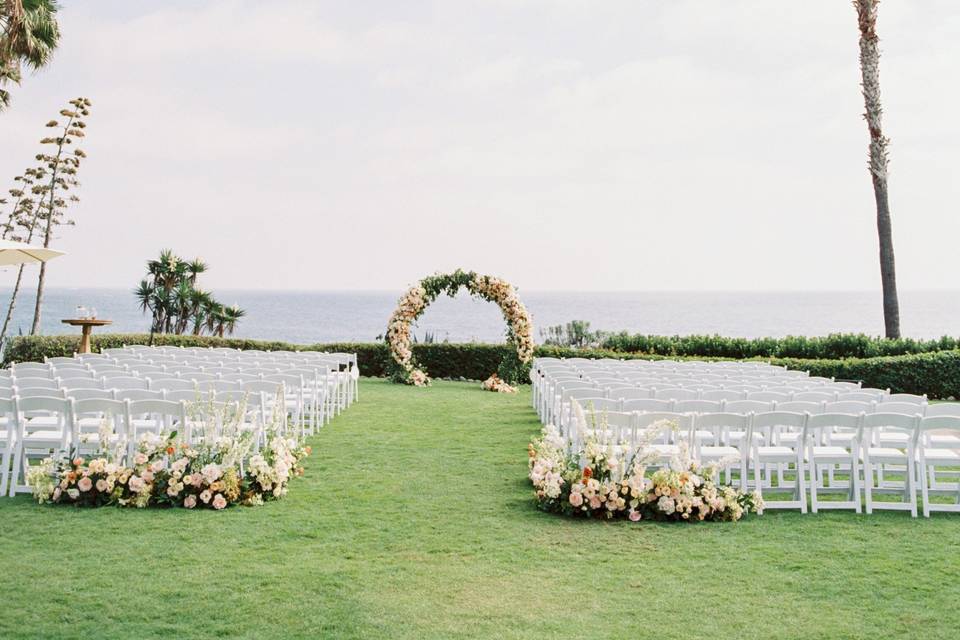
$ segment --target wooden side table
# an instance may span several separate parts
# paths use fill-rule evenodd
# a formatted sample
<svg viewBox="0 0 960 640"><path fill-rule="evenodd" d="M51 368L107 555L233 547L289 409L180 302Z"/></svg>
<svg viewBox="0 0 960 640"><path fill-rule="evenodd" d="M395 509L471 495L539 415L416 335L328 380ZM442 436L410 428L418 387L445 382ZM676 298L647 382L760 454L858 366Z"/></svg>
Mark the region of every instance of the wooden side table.
<svg viewBox="0 0 960 640"><path fill-rule="evenodd" d="M112 320L96 319L63 319L62 323L74 326L80 326L82 329L82 333L80 345L78 353L84 354L91 352L91 342L90 338L93 327L105 326L112 324Z"/></svg>

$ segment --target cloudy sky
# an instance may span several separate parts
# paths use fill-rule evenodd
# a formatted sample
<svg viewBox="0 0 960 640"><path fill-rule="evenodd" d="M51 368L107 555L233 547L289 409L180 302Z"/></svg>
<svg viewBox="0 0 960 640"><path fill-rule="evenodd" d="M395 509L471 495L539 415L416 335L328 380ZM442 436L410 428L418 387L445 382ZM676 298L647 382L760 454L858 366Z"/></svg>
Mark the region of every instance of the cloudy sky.
<svg viewBox="0 0 960 640"><path fill-rule="evenodd" d="M143 262L164 246L213 266L205 282L213 288L398 289L431 272L462 267L506 276L524 289L623 290L878 289L873 198L866 162L867 133L861 118L856 21L850 2L834 0L796 2L677 0L464 0L380 2L63 0L63 43L52 65L15 90L13 109L0 115L0 177L8 181L32 161L46 122L72 96L92 98L77 227L64 230L56 244L70 253L51 268L52 285L132 286L140 277ZM960 258L955 239L960 232L956 66L960 63L960 8L955 0L885 0L880 17L885 124L892 141L891 199L901 288L955 288Z"/></svg>

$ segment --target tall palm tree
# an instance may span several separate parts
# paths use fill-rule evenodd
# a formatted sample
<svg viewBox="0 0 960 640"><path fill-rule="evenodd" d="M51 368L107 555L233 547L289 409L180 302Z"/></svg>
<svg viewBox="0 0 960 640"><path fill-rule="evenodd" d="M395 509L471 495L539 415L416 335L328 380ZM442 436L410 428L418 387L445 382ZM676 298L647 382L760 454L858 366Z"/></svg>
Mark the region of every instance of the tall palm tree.
<svg viewBox="0 0 960 640"><path fill-rule="evenodd" d="M876 205L885 330L886 338L900 338L899 309L887 181L888 171L888 139L884 136L881 125L882 110L880 99L879 68L880 50L876 27L879 0L854 0L853 4L857 12L860 35L860 62L865 110L864 117L867 123L870 136L869 163Z"/></svg>
<svg viewBox="0 0 960 640"><path fill-rule="evenodd" d="M60 34L56 16L59 6L56 0L0 0L0 111L9 105L10 95L4 87L11 83L19 84L21 77L21 70L24 65L32 69L38 69L48 63L59 42Z"/></svg>

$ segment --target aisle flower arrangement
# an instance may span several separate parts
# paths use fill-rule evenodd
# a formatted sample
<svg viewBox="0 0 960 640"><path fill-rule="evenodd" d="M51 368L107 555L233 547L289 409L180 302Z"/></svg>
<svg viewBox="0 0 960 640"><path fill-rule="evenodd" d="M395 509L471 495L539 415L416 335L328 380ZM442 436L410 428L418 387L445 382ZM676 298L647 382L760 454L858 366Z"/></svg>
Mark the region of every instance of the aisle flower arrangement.
<svg viewBox="0 0 960 640"><path fill-rule="evenodd" d="M495 373L482 383L482 386L485 390L502 393L517 393L518 389L504 381Z"/></svg>
<svg viewBox="0 0 960 640"><path fill-rule="evenodd" d="M302 460L310 454L310 447L286 435L284 409L275 411L264 428L264 447L256 451L254 431L245 424L245 404L220 406L209 403L191 405L191 428L201 436L191 444L175 431L163 436L148 432L141 436L132 455L126 454L124 446L111 446L112 425L106 422L100 428L99 449L87 458L77 448L47 459L29 469L27 480L38 502L90 507L113 505L123 507L174 507L221 510L234 505L256 505L286 496L290 479L303 474Z"/></svg>
<svg viewBox="0 0 960 640"><path fill-rule="evenodd" d="M495 303L500 307L507 325L507 342L514 348L515 356L504 359L496 373L505 385L522 380L529 371L529 365L533 358L535 346L531 318L513 286L500 278L458 270L450 274L440 274L423 279L420 283L405 292L388 322L386 334L386 341L391 353L393 368L393 377L396 381L419 386L430 385L430 379L426 371L415 362L412 347L411 326L441 293L453 296L464 287L473 295ZM491 388L490 390L499 391L503 388Z"/></svg>
<svg viewBox="0 0 960 640"><path fill-rule="evenodd" d="M601 434L606 434L606 426L602 424L588 430L582 443L574 447L551 425L546 426L539 437L533 439L529 446L529 478L533 485L536 503L541 510L576 517L611 519L674 521L737 521L750 512L762 514L763 502L759 492L744 493L733 487L719 484L716 480L722 462L705 466L690 458L688 449L681 444L678 454L667 465L651 470L656 454L648 448L654 437L672 425L665 422L652 424L633 446L625 442L604 442Z"/></svg>

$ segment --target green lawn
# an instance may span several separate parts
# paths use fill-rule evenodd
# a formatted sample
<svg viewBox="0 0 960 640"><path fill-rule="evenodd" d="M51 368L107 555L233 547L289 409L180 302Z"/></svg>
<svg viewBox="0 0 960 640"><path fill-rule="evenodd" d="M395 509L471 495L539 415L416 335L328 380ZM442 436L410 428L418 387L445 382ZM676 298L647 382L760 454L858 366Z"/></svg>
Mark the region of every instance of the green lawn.
<svg viewBox="0 0 960 640"><path fill-rule="evenodd" d="M439 382L425 390L363 380L360 401L313 438L314 454L286 500L257 508L236 508L225 512L93 510L35 506L27 497L0 500L0 638L196 638L219 637L282 638L608 638L956 638L960 617L960 516L945 514L913 520L906 513L806 515L776 512L727 524L668 525L571 521L535 511L526 479L526 441L539 428L526 391L515 397L482 392L477 384Z"/></svg>

